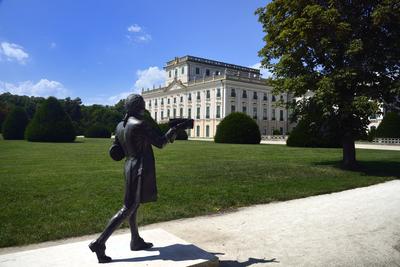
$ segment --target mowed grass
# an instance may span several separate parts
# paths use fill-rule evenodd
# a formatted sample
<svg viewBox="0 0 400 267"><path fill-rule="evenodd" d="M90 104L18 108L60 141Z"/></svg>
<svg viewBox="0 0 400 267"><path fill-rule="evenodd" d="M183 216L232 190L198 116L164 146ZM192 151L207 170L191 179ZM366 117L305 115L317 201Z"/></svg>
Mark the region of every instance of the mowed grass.
<svg viewBox="0 0 400 267"><path fill-rule="evenodd" d="M338 166L343 151L336 149L292 148L280 145L243 145L215 144L211 142L177 141L162 150L155 149L159 197L157 202L142 205L139 212L139 221L140 225L180 218L189 217L225 211L248 205L293 199L375 184L393 179L398 179L400 175L400 151L357 150L357 156L363 168L359 171L343 171ZM107 154L111 141L104 139L84 139L74 143L34 143L23 141L0 141L0 247L20 245L94 233L102 231L109 219L122 205L124 191L123 162L113 162Z"/></svg>

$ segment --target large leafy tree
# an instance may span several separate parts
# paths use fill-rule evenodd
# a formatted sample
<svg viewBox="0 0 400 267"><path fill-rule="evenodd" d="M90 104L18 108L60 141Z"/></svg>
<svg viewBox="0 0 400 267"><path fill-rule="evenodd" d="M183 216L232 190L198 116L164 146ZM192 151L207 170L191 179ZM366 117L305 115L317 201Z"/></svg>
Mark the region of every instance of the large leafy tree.
<svg viewBox="0 0 400 267"><path fill-rule="evenodd" d="M377 103L391 103L399 93L400 49L400 2L391 0L361 1L340 0L310 1L274 0L265 7L259 8L256 12L266 34L264 40L266 44L259 52L264 66L270 69L274 76L274 85L277 91L289 92L295 97L300 98L308 93L323 110L321 115L336 121L343 148L343 164L345 168L352 168L356 166L355 140L366 130L369 116L376 112ZM296 104L301 106L301 99Z"/></svg>

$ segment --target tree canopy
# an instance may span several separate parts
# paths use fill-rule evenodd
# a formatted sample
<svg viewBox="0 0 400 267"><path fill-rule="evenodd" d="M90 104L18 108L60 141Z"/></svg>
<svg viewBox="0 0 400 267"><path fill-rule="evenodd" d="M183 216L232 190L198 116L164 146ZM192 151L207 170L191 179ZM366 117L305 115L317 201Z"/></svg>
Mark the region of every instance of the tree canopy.
<svg viewBox="0 0 400 267"><path fill-rule="evenodd" d="M391 103L399 95L400 61L400 2L388 0L372 1L306 1L274 0L265 7L259 8L256 12L266 34L264 40L266 44L259 52L263 65L273 73L273 84L277 92L290 92L297 99L293 108L298 107L305 98L306 92L322 109L322 114L337 125L343 147L343 166L350 169L356 165L354 141L365 132L371 115L376 112L378 103Z"/></svg>

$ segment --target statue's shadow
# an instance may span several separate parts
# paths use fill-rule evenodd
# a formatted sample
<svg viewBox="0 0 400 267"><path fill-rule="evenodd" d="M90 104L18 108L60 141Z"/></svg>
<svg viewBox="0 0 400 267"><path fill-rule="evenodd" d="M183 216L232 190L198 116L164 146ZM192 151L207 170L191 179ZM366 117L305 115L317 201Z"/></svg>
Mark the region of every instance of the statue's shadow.
<svg viewBox="0 0 400 267"><path fill-rule="evenodd" d="M134 262L153 261L157 260L174 261L182 261L199 260L199 259L206 260L210 260L215 259L215 256L195 246L190 244L186 245L182 244L176 244L163 247L154 247L145 251L158 251L159 253L158 255L154 255L137 257L117 259L113 259L112 262Z"/></svg>

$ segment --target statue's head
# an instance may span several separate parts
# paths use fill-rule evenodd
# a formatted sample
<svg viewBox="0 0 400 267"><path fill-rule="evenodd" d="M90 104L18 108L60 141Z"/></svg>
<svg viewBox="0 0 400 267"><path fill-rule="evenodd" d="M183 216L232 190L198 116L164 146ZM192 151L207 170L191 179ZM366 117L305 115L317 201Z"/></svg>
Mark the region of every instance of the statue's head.
<svg viewBox="0 0 400 267"><path fill-rule="evenodd" d="M140 117L144 115L145 108L145 104L144 100L142 96L137 94L131 94L126 98L125 103L125 107L127 111L127 115L128 114L131 116L140 116Z"/></svg>

